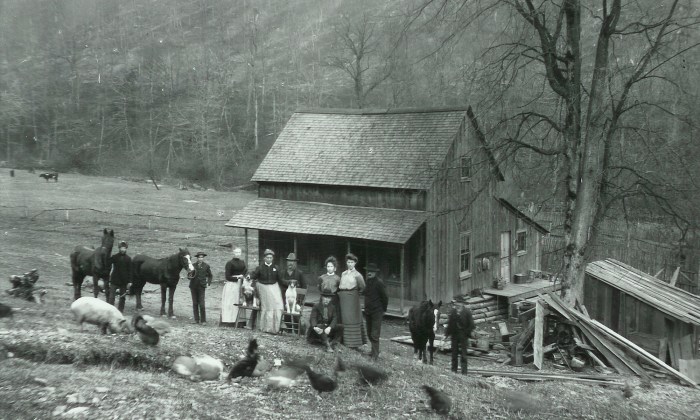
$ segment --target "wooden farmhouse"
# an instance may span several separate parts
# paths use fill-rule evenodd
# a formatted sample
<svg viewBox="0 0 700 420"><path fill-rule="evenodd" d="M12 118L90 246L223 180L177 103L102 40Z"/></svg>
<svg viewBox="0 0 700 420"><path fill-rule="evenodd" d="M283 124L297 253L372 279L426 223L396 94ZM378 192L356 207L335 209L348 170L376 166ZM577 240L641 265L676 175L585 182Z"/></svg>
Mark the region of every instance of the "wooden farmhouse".
<svg viewBox="0 0 700 420"><path fill-rule="evenodd" d="M479 288L490 287L496 278L512 279L513 274L540 268L541 237L548 232L498 195L505 180L469 109L399 110L302 110L293 114L251 179L258 184L258 198L236 213L226 226L246 229L247 249L274 249L277 263L282 265L288 252L296 252L300 266L308 275L315 289L317 276L325 272L324 260L332 254L341 262L339 273L345 269L343 258L348 251L360 257L358 267L362 274L367 263L372 262L379 266L390 296L390 306L405 314L410 304L427 298L446 301Z"/></svg>
<svg viewBox="0 0 700 420"><path fill-rule="evenodd" d="M587 264L585 273L583 302L590 316L662 360L679 370L680 360L698 359L698 335L700 331L700 297L662 281L648 274L613 259L608 259Z"/></svg>

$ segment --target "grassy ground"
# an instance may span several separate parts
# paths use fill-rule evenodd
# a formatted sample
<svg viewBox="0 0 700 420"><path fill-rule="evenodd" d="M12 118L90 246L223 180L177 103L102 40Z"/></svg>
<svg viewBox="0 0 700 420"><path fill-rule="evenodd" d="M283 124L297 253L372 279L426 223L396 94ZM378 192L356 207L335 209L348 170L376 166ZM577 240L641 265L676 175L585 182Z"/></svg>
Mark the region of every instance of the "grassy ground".
<svg viewBox="0 0 700 420"><path fill-rule="evenodd" d="M0 295L0 301L18 309L13 320L0 320L0 358L9 350L15 357L0 359L0 419L49 418L53 413L88 418L439 418L427 409L426 397L418 386L426 383L446 391L454 399L453 417L484 419L543 419L578 418L582 419L697 418L700 407L697 391L669 382L655 382L652 389L639 388L637 378L627 378L633 386L633 397L624 399L619 388L606 388L566 382L523 382L497 377L485 378L452 374L447 356L439 353L433 366L415 363L410 347L388 341L391 336L408 334L402 321L387 320L382 333L382 356L378 365L392 374L387 384L372 388L360 386L352 373L343 373L338 391L318 397L305 378L288 390L267 389L263 378L248 379L229 385L224 381L192 382L169 371L173 359L179 355L206 354L219 358L229 367L240 357L250 336L258 337L265 360L311 357L317 370L330 372L336 356L307 345L301 338L289 335L276 336L216 326L220 308L220 284L207 291L209 326L191 325L190 295L184 280L175 294L177 320L171 320L172 332L155 348L145 346L133 335L100 335L94 326L81 333L69 310L72 299L68 254L76 244L96 245L105 222L30 217L48 208L78 206L90 201L90 206L144 214L154 211L164 214L197 216L185 200L192 200L192 192L164 188L158 193L151 184L69 175L53 185L21 171L15 179L0 175L0 233L3 245L0 274L3 278L38 267L40 275L39 285L48 289L47 304L38 306ZM164 256L182 246L207 252L217 280L221 278L230 250L216 246L236 238L222 223L221 231L200 232L195 226L149 229L137 224L110 224L118 238L130 240L130 251ZM220 193L209 191L196 193L202 208L230 210L243 205L252 196L248 193ZM533 367L514 368L472 357L469 366L476 369L533 371ZM159 293L144 294L145 313L157 315L160 301ZM364 355L342 347L337 354L349 361L363 361ZM27 217L8 208L17 203L31 210ZM126 316L134 314L134 301L127 301ZM158 204L140 202L157 194ZM94 199L98 191L111 190L112 194ZM84 185L71 191L71 183Z"/></svg>

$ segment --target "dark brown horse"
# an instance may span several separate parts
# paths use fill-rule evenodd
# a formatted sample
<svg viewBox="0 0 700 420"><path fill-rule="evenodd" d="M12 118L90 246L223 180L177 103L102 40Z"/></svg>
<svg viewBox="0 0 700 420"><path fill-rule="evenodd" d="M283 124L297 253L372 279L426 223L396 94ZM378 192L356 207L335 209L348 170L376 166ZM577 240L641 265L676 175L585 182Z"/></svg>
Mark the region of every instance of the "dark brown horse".
<svg viewBox="0 0 700 420"><path fill-rule="evenodd" d="M174 319L173 300L175 290L179 281L179 276L182 269L186 269L189 274L194 272L194 268L192 264L189 250L180 248L178 252L168 257L157 259L142 254L138 254L132 258L133 276L133 281L130 292L132 295L136 295L137 302L136 307L137 310L143 309L141 302L141 294L146 283L156 284L160 284L162 302L160 314L165 316L166 291L169 291L168 316Z"/></svg>
<svg viewBox="0 0 700 420"><path fill-rule="evenodd" d="M109 282L110 268L109 259L111 255L114 241L114 230L109 231L105 228L103 232L102 243L99 248L94 249L84 246L76 246L70 256L72 276L72 281L74 289L74 300L81 298L81 289L83 281L86 276L92 276L94 297L98 297L99 291L98 283L99 279L103 279L105 294L108 295L109 291Z"/></svg>

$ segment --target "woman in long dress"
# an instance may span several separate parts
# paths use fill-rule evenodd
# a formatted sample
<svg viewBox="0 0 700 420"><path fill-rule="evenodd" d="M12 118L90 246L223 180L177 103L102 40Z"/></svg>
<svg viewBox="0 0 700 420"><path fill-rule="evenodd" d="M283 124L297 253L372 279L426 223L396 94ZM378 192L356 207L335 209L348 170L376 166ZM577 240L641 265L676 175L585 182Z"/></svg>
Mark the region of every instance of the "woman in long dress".
<svg viewBox="0 0 700 420"><path fill-rule="evenodd" d="M327 271L328 272L318 277L318 286L320 292L329 291L333 293L331 301L337 309L339 307L338 302L337 292L341 277L336 274L338 264L337 260L333 255L324 260Z"/></svg>
<svg viewBox="0 0 700 420"><path fill-rule="evenodd" d="M365 287L365 282L363 276L354 269L359 259L354 254L350 253L345 256L346 264L348 269L342 273L337 293L339 301L341 316L341 321L344 327L343 334L343 344L348 347L357 349L368 341L365 333L360 302L360 294Z"/></svg>
<svg viewBox="0 0 700 420"><path fill-rule="evenodd" d="M243 320L248 320L244 313L239 316L239 309L237 305L240 300L240 286L243 278L246 274L247 270L246 263L241 259L242 251L240 247L233 248L233 258L227 262L225 268L225 284L222 292L221 315L220 326L235 326L236 319Z"/></svg>
<svg viewBox="0 0 700 420"><path fill-rule="evenodd" d="M279 333L283 310L283 302L280 285L281 281L280 270L273 264L274 252L268 248L264 252L264 261L251 274L251 278L255 281L256 287L260 302L260 307L257 318L257 326L262 332Z"/></svg>

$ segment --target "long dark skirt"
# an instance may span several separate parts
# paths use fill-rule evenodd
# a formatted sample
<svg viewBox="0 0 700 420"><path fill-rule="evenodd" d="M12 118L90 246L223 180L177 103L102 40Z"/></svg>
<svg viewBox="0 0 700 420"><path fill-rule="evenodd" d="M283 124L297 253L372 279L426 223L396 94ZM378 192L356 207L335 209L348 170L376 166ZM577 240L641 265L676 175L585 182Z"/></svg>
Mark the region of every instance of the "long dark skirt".
<svg viewBox="0 0 700 420"><path fill-rule="evenodd" d="M353 348L359 347L367 342L367 338L364 326L360 301L359 292L357 288L347 290L343 290L339 289L337 293L340 306L342 324L344 325L343 334L343 344L348 347Z"/></svg>

